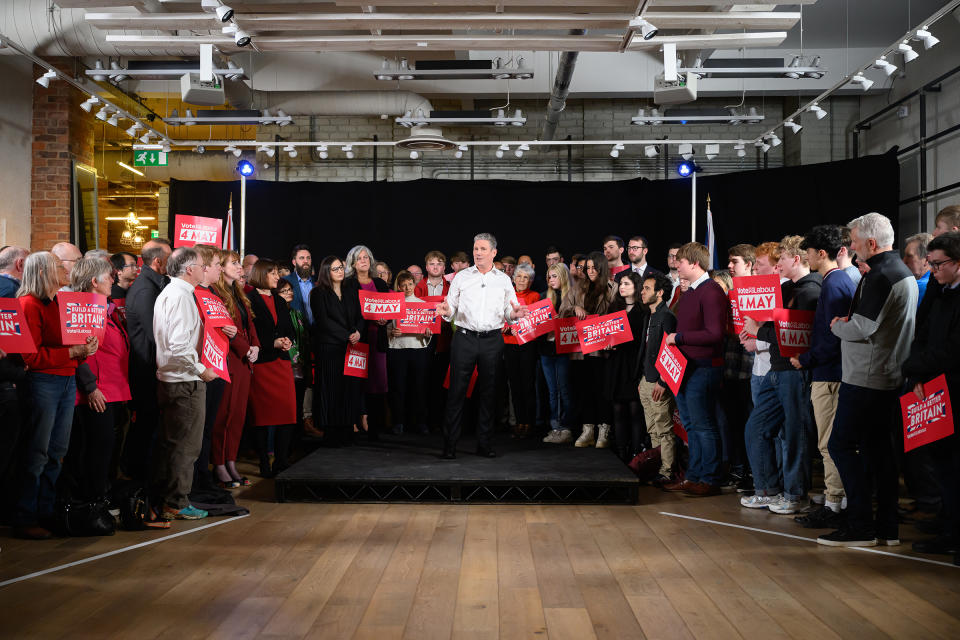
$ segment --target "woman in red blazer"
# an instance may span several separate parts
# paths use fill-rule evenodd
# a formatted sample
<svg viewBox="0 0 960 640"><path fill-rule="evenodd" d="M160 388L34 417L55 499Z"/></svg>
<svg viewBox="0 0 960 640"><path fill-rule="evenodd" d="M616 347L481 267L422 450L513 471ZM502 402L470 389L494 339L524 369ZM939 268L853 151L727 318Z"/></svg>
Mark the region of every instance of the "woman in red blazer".
<svg viewBox="0 0 960 640"><path fill-rule="evenodd" d="M251 483L237 471L236 464L243 428L246 418L252 368L259 355L260 343L253 323L254 317L249 300L244 292L241 280L243 269L239 254L234 251L223 251L222 256L223 268L219 282L212 287L221 298L234 321L238 333L229 341L227 364L230 380L224 389L211 436L211 459L217 481L226 487L246 486Z"/></svg>
<svg viewBox="0 0 960 640"><path fill-rule="evenodd" d="M523 438L528 435L536 413L536 366L539 355L537 344L533 341L521 345L511 332L510 326L504 325L504 357L516 419L516 424L513 431L514 437ZM513 278L518 300L522 305L530 305L540 301L540 295L531 289L535 274L534 270L529 264L523 263L515 268Z"/></svg>
<svg viewBox="0 0 960 640"><path fill-rule="evenodd" d="M62 264L51 252L36 252L26 258L21 286L18 292L25 319L37 349L36 353L22 354L28 369L27 375L32 408L32 433L27 441L23 475L14 515L14 534L29 539L46 539L53 535L48 527L53 515L56 482L61 472L61 459L68 449L76 396L75 374L79 362L96 353L99 343L95 338L89 338L85 345L64 346L61 336L59 304L56 298L59 286L59 276L66 273Z"/></svg>

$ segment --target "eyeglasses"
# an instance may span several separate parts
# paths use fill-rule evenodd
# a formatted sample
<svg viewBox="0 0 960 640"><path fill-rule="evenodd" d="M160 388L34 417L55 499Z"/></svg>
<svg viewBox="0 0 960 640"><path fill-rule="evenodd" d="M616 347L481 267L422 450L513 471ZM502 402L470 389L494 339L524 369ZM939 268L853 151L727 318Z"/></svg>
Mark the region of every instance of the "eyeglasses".
<svg viewBox="0 0 960 640"><path fill-rule="evenodd" d="M628 249L631 250L637 250L644 249L648 248L646 246L628 245Z"/></svg>
<svg viewBox="0 0 960 640"><path fill-rule="evenodd" d="M331 272L340 272L345 270L345 267L342 265L334 267L330 267Z"/></svg>
<svg viewBox="0 0 960 640"><path fill-rule="evenodd" d="M119 270L123 271L122 270L130 268L134 269L137 267L136 263L128 263L130 264L126 264Z"/></svg>
<svg viewBox="0 0 960 640"><path fill-rule="evenodd" d="M583 271L584 269L585 268L581 265L578 265L574 268L578 271Z"/></svg>
<svg viewBox="0 0 960 640"><path fill-rule="evenodd" d="M957 261L954 259L947 259L939 261L928 261L929 266L931 267L932 271L939 271L940 267L945 264Z"/></svg>

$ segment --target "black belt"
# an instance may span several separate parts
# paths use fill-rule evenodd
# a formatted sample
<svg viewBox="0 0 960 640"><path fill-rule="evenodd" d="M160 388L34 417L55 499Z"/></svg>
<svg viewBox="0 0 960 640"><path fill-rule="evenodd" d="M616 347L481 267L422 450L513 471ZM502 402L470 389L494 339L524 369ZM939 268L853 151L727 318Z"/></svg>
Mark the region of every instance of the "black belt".
<svg viewBox="0 0 960 640"><path fill-rule="evenodd" d="M499 329L496 329L482 332L459 327L458 326L457 331L465 334L482 338L488 337L500 334L503 332Z"/></svg>

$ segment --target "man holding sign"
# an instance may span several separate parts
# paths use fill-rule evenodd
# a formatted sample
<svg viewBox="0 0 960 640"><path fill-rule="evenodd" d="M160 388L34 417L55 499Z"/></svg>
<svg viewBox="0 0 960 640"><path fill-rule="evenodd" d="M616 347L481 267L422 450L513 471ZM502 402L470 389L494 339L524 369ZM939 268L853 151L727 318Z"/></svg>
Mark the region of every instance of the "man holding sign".
<svg viewBox="0 0 960 640"><path fill-rule="evenodd" d="M708 249L700 243L689 242L678 249L677 262L679 277L690 281L690 287L680 300L677 311L678 323L676 333L667 334L666 344L677 345L688 362L688 371L677 399L681 420L688 433L690 460L685 482L664 485L665 490L681 491L693 496L719 495L721 447L719 428L716 418L716 404L721 378L723 359L723 343L729 303L720 285L709 277L710 258Z"/></svg>
<svg viewBox="0 0 960 640"><path fill-rule="evenodd" d="M764 377L755 395L755 404L745 428L747 452L754 479L755 495L741 499L741 505L750 508L766 508L777 514L792 514L799 510L812 484L812 470L808 447L812 429L808 408L809 390L803 374L795 369L781 352L775 321L768 321L761 324L747 311L740 309L745 318L745 331L770 344L771 371ZM811 312L816 307L822 280L820 273L810 273L805 251L800 250L802 236L787 236L780 242L780 257L778 263L781 275L789 279L781 288L784 309ZM782 477L778 467L777 449L781 441L777 436L782 433Z"/></svg>
<svg viewBox="0 0 960 640"><path fill-rule="evenodd" d="M505 322L510 323L527 315L527 311L520 306L509 277L492 267L497 252L495 236L487 233L475 235L473 248L474 266L459 272L452 281L448 296L436 309L446 322L454 321L457 327L451 349L451 381L445 415L443 459L454 459L456 444L460 436L463 405L471 374L476 366L478 373L475 397L478 403L477 418L477 454L484 457L495 457L490 440L493 424L494 379L503 348L502 329Z"/></svg>
<svg viewBox="0 0 960 640"><path fill-rule="evenodd" d="M903 369L909 387L919 400L929 395L923 384L938 376L945 374L948 391L952 404L960 397L960 232L946 232L933 239L927 247L927 260L931 266L932 276L941 287L928 290L935 298L929 302L929 312L918 331ZM954 425L954 433L927 446L934 465L934 473L942 489L942 497L946 528L940 537L914 542L912 550L923 553L945 553L960 554L960 458L960 439Z"/></svg>

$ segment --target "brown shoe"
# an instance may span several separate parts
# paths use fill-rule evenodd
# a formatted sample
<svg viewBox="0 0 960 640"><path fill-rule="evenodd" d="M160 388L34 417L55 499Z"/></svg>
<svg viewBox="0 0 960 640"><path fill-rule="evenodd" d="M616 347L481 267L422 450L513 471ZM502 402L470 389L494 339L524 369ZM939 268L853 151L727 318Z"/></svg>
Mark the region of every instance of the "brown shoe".
<svg viewBox="0 0 960 640"><path fill-rule="evenodd" d="M719 495L721 494L721 490L719 486L697 481L696 483L691 483L684 491L685 495L692 497L705 497Z"/></svg>
<svg viewBox="0 0 960 640"><path fill-rule="evenodd" d="M686 489L694 483L684 480L683 481L675 482L667 484L662 485L661 487L664 491L671 492L682 492L686 490Z"/></svg>
<svg viewBox="0 0 960 640"><path fill-rule="evenodd" d="M52 532L45 528L38 525L32 526L20 526L14 528L14 535L18 538L32 540L44 540L49 539L53 536Z"/></svg>

